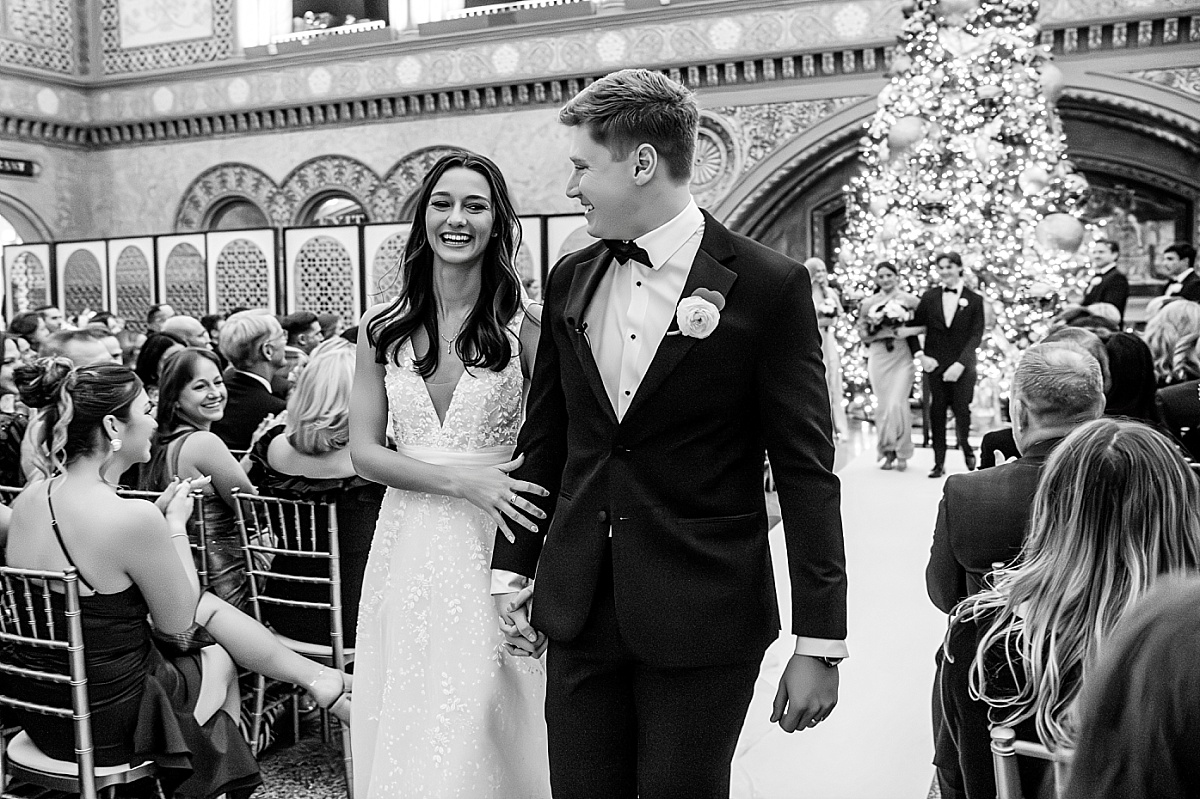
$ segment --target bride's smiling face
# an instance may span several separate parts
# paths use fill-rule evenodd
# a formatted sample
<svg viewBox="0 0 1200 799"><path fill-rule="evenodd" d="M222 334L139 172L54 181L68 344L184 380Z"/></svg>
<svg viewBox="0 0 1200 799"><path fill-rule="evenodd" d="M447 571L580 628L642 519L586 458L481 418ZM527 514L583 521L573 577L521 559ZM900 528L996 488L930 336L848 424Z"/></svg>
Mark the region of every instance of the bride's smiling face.
<svg viewBox="0 0 1200 799"><path fill-rule="evenodd" d="M491 189L485 177L474 170L459 167L447 170L436 183L425 212L426 235L436 259L447 264L477 264L483 257L493 232L494 216Z"/></svg>
<svg viewBox="0 0 1200 799"><path fill-rule="evenodd" d="M880 290L885 293L891 291L896 288L898 281L898 276L890 269L883 268L876 271L875 276L876 282Z"/></svg>

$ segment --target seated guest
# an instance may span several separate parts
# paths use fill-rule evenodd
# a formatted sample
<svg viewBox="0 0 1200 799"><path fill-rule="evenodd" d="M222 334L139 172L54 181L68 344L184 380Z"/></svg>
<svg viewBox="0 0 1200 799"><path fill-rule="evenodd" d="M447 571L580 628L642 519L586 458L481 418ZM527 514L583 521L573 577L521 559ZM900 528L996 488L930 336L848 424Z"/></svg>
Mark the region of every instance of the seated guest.
<svg viewBox="0 0 1200 799"><path fill-rule="evenodd" d="M1067 343L1074 344L1092 355L1097 361L1100 367L1104 390L1107 395L1112 383L1108 354L1103 340L1091 329L1070 326L1052 329L1039 343ZM1015 459L1020 456L1012 431L1010 427L988 432L983 437L981 444L980 468L988 468Z"/></svg>
<svg viewBox="0 0 1200 799"><path fill-rule="evenodd" d="M322 341L326 341L335 337L341 332L343 328L340 315L336 313L323 313L318 315Z"/></svg>
<svg viewBox="0 0 1200 799"><path fill-rule="evenodd" d="M1092 356L1072 344L1055 342L1033 345L1024 352L1014 375L1011 404L1014 435L1021 458L988 470L952 475L945 482L926 573L927 591L936 607L948 614L958 602L984 588L984 579L998 563L1007 564L1016 558L1022 546L1039 477L1052 450L1074 429L1103 415L1104 401L1099 365Z"/></svg>
<svg viewBox="0 0 1200 799"><path fill-rule="evenodd" d="M14 379L14 370L24 362L15 338L7 333L0 332L0 342L3 348L3 360L0 364L0 484L14 487L24 485L25 481L21 466L21 447L29 419L28 409L20 402L18 389Z"/></svg>
<svg viewBox="0 0 1200 799"><path fill-rule="evenodd" d="M286 402L271 393L271 380L277 370L283 366L286 334L275 317L264 309L241 312L230 316L221 331L221 351L231 364L232 372L225 375L229 402L224 417L213 425L212 429L231 450L245 451L250 447L252 435L268 414L278 414L286 408Z"/></svg>
<svg viewBox="0 0 1200 799"><path fill-rule="evenodd" d="M37 452L51 478L30 484L15 501L4 549L8 564L15 567L59 571L71 566L78 569L94 751L99 767L155 760L172 797L247 797L261 781L257 765L235 722L239 699L234 662L274 678L307 686L321 704L343 717L350 712L345 694L348 676L322 667L281 646L265 628L210 593L201 592L183 527L191 512L191 490L206 481L181 481L170 485L158 503L118 497L113 486L117 474L148 458L154 429L150 402L135 374L126 367L109 364L75 369L64 359L43 359L17 370L16 381L27 404L42 409L47 424ZM75 759L72 720L15 709L5 709L46 755L63 760ZM151 641L151 624L167 633L202 624L221 645L185 656L166 657ZM64 704L70 701L71 686L48 684L6 674L6 689L27 703ZM10 665L43 669L61 662L62 655L15 646L5 653ZM63 600L57 593L48 594L52 610L65 627Z"/></svg>
<svg viewBox="0 0 1200 799"><path fill-rule="evenodd" d="M9 323L7 329L10 334L24 339L31 350L35 353L39 351L42 343L49 333L44 320L36 311L26 311L15 314Z"/></svg>
<svg viewBox="0 0 1200 799"><path fill-rule="evenodd" d="M1141 338L1132 333L1122 332L1111 335L1105 344L1112 377L1111 386L1106 392L1105 416L1122 416L1142 421L1153 426L1160 426L1160 417L1155 407L1156 383L1152 356L1149 348Z"/></svg>
<svg viewBox="0 0 1200 799"><path fill-rule="evenodd" d="M1065 799L1187 799L1200 795L1200 682L1195 665L1200 659L1200 579L1168 579L1144 598L1118 627L1083 688L1078 703L1079 729Z"/></svg>
<svg viewBox="0 0 1200 799"><path fill-rule="evenodd" d="M160 375L169 356L183 349L187 346L183 340L172 333L151 333L146 339L140 350L135 367L135 371L141 380L152 400L157 400Z"/></svg>
<svg viewBox="0 0 1200 799"><path fill-rule="evenodd" d="M347 448L349 401L354 368L355 347L337 336L317 347L288 400L286 423L268 429L252 448L250 478L263 494L285 498L337 503L344 640L345 646L353 646L363 579L372 537L385 488L357 476ZM269 604L265 612L274 629L289 637L314 643L328 643L330 633L326 614L315 616L313 611ZM309 558L277 557L272 565L274 571L311 576L326 574L325 563ZM324 586L281 582L278 595L302 601L328 601L328 590ZM318 531L327 531L328 520L317 516ZM318 539L318 547L327 547Z"/></svg>
<svg viewBox="0 0 1200 799"><path fill-rule="evenodd" d="M147 335L154 333L161 332L163 323L168 319L175 315L175 312L169 304L151 305L147 312L146 321L146 329Z"/></svg>
<svg viewBox="0 0 1200 799"><path fill-rule="evenodd" d="M995 572L991 586L961 602L955 609L945 645L940 690L945 719L937 739L935 761L945 798L991 799L997 795L988 734L992 723L1016 727L1019 739L1038 740L1052 750L1072 747L1077 726L1076 697L1116 627L1131 607L1165 576L1196 571L1200 564L1200 485L1171 442L1162 434L1139 422L1106 418L1087 423L1070 434L1051 454L1036 492L1028 537L1015 566ZM1022 780L1026 796L1038 795L1042 779L1050 775L1044 764L1025 758Z"/></svg>
<svg viewBox="0 0 1200 799"><path fill-rule="evenodd" d="M1166 305L1148 320L1142 336L1151 351L1157 383L1159 387L1177 382L1172 375L1176 347L1179 341L1192 334L1200 333L1200 303L1193 302L1175 301Z"/></svg>
<svg viewBox="0 0 1200 799"><path fill-rule="evenodd" d="M1186 382L1180 382L1158 389L1154 399L1154 409L1166 430L1179 441L1193 461L1200 459L1200 362L1200 345L1196 334L1182 338L1176 350L1175 373L1177 377L1187 378Z"/></svg>
<svg viewBox="0 0 1200 799"><path fill-rule="evenodd" d="M89 327L95 325L102 326L106 332L115 335L119 334L124 328L124 320L108 311L103 310L92 315L88 322Z"/></svg>
<svg viewBox="0 0 1200 799"><path fill-rule="evenodd" d="M272 382L273 393L286 399L289 395L299 374L298 370L307 363L309 354L322 340L320 324L316 314L308 311L300 311L281 317L280 322L289 338L285 350L283 368L277 370Z"/></svg>
<svg viewBox="0 0 1200 799"><path fill-rule="evenodd" d="M228 361L220 351L219 346L221 329L224 325L226 319L226 315L222 313L216 313L203 316L200 321L208 333L210 343L209 346L218 356L223 373L229 365Z"/></svg>
<svg viewBox="0 0 1200 799"><path fill-rule="evenodd" d="M209 348L210 343L208 331L199 320L190 316L177 314L164 321L162 325L162 332L174 335L184 342L187 347Z"/></svg>
<svg viewBox="0 0 1200 799"><path fill-rule="evenodd" d="M226 391L216 356L207 349L185 348L171 358L163 370L157 414L158 429L148 466L143 470L139 487L144 490L163 491L174 481L208 476L212 479L204 489L206 500L201 507L206 525L210 590L235 607L246 610L250 596L232 496L235 489L247 493L257 492L245 472L221 440L211 432L211 426L226 413ZM205 637L193 630L191 636L177 642L184 648ZM190 533L194 539L198 532L191 529Z"/></svg>
<svg viewBox="0 0 1200 799"><path fill-rule="evenodd" d="M116 334L122 348L122 363L131 368L135 367L140 351L146 340L146 336L129 328L124 328Z"/></svg>

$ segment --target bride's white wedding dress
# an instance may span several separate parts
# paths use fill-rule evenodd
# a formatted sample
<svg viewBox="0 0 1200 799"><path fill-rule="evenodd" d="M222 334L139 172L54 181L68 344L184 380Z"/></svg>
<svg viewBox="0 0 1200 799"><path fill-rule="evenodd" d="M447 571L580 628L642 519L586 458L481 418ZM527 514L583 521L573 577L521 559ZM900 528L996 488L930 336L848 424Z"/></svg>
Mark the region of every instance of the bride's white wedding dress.
<svg viewBox="0 0 1200 799"><path fill-rule="evenodd" d="M506 654L490 591L490 562L496 523L466 500L389 488L383 502L365 574L357 633L352 734L356 799L408 797L427 799L545 799L550 796L544 718L545 675L542 661ZM400 366L387 362L385 385L398 448L407 455L431 463L462 467L496 465L509 461L521 421L522 376L520 359L514 356L502 372L473 369L462 375L441 424L423 381L412 369L412 349L403 345Z"/></svg>

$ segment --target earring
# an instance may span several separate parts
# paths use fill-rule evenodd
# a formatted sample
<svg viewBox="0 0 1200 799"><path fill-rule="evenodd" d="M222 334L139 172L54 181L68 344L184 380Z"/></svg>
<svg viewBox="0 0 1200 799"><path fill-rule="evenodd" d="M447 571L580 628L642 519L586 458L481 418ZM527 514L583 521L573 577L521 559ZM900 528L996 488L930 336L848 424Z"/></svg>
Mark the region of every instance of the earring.
<svg viewBox="0 0 1200 799"><path fill-rule="evenodd" d="M117 452L121 450L122 446L122 441L119 439L112 439L110 443L113 452Z"/></svg>

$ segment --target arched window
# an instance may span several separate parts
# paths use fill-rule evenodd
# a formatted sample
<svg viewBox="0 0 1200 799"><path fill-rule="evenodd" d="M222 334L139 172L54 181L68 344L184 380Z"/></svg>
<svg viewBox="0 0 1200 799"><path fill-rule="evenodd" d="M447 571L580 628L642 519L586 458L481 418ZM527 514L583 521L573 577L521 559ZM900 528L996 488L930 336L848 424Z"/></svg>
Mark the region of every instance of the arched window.
<svg viewBox="0 0 1200 799"><path fill-rule="evenodd" d="M220 205L212 212L206 228L210 230L234 230L270 227L270 223L262 210L252 203L246 200L235 199Z"/></svg>
<svg viewBox="0 0 1200 799"><path fill-rule="evenodd" d="M339 192L332 192L319 195L308 204L301 214L299 221L299 226L331 226L366 223L370 221L364 209L358 200L347 194Z"/></svg>
<svg viewBox="0 0 1200 799"><path fill-rule="evenodd" d="M0 246L22 243L22 239L13 224L7 218L0 214Z"/></svg>

